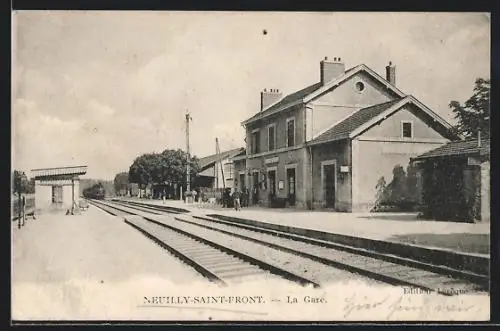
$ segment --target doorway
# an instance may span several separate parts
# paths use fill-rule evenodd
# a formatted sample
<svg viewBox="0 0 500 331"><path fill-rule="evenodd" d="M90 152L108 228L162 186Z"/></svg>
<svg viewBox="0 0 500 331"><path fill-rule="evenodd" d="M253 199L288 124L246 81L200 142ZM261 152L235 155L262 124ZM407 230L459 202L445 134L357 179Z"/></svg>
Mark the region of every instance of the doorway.
<svg viewBox="0 0 500 331"><path fill-rule="evenodd" d="M239 177L239 184L240 192L245 192L246 188L245 181L245 174L240 174Z"/></svg>
<svg viewBox="0 0 500 331"><path fill-rule="evenodd" d="M57 205L61 205L63 202L63 187L61 186L52 186L52 203Z"/></svg>
<svg viewBox="0 0 500 331"><path fill-rule="evenodd" d="M296 179L295 168L289 168L286 170L287 176L287 194L288 202L290 206L295 206L296 196L296 192L295 194L296 188Z"/></svg>
<svg viewBox="0 0 500 331"><path fill-rule="evenodd" d="M323 167L324 180L323 184L325 189L324 189L326 208L335 208L336 188L336 171L335 164L324 164Z"/></svg>
<svg viewBox="0 0 500 331"><path fill-rule="evenodd" d="M254 172L252 175L252 204L257 204L259 199L259 174L258 172Z"/></svg>
<svg viewBox="0 0 500 331"><path fill-rule="evenodd" d="M268 171L269 185L269 189L270 197L271 201L275 199L276 197L276 170L270 170Z"/></svg>

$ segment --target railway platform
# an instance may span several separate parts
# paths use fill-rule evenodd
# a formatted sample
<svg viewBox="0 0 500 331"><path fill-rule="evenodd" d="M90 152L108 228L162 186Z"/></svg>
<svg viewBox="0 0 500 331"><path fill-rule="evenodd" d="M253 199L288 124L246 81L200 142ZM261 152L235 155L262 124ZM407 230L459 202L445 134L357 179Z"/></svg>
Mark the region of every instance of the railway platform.
<svg viewBox="0 0 500 331"><path fill-rule="evenodd" d="M376 251L387 254L392 254L433 264L444 265L454 268L462 269L481 274L489 274L490 230L490 223L472 223L442 222L418 219L416 213L343 213L324 211L308 211L292 209L273 209L253 207L244 208L240 211L216 206L204 206L197 204L187 204L182 201L168 200L164 201L156 200L135 199L134 201L165 206L173 208L184 209L193 215L201 217L212 217L286 232Z"/></svg>

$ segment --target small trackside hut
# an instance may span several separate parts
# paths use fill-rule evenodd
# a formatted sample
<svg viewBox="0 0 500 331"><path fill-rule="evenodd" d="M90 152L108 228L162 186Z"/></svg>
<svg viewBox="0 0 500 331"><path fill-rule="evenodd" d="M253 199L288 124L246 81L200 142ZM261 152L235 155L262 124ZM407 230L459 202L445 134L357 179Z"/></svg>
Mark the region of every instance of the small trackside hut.
<svg viewBox="0 0 500 331"><path fill-rule="evenodd" d="M423 204L423 217L444 221L451 221L474 222L481 221L486 222L490 221L490 140L477 138L461 141L454 141L420 155L412 159L413 163L423 170L423 190L422 194Z"/></svg>
<svg viewBox="0 0 500 331"><path fill-rule="evenodd" d="M70 167L47 168L39 169L35 169L31 170L32 176L35 180L35 205L37 214L48 212L61 211L71 211L73 214L78 207L79 191L79 176L87 174L87 166L72 166Z"/></svg>

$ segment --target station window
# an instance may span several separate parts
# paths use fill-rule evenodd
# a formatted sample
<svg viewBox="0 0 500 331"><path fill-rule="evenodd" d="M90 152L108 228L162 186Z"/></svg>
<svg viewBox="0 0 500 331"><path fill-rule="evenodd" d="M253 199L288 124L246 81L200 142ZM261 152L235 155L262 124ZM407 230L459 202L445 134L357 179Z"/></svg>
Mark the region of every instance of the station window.
<svg viewBox="0 0 500 331"><path fill-rule="evenodd" d="M365 88L365 87L364 83L359 81L359 83L358 81L355 85L355 87L358 92L362 92Z"/></svg>
<svg viewBox="0 0 500 331"><path fill-rule="evenodd" d="M257 130L252 132L252 136L251 145L252 154L256 154L260 152L260 132Z"/></svg>
<svg viewBox="0 0 500 331"><path fill-rule="evenodd" d="M402 121L401 123L402 137L405 138L412 138L413 136L413 129L412 122L408 121Z"/></svg>
<svg viewBox="0 0 500 331"><path fill-rule="evenodd" d="M295 144L295 119L293 118L289 118L291 119L287 119L287 147L293 147Z"/></svg>
<svg viewBox="0 0 500 331"><path fill-rule="evenodd" d="M268 128L268 150L271 151L275 150L276 146L276 138L275 129L275 125L270 125Z"/></svg>

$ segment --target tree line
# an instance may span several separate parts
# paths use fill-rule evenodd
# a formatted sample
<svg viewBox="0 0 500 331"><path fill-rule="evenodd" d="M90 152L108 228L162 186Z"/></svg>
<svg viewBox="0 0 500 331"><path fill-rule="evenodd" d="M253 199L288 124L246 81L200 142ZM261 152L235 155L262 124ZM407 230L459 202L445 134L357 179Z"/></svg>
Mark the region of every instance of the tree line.
<svg viewBox="0 0 500 331"><path fill-rule="evenodd" d="M12 193L30 194L35 193L35 182L34 178L28 179L28 178L24 172L18 170L14 170L11 176L12 184L11 189L12 187Z"/></svg>
<svg viewBox="0 0 500 331"><path fill-rule="evenodd" d="M160 184L170 186L177 185L186 187L187 161L187 153L179 149L167 149L160 153L147 153L140 156L135 159L130 167L128 172L122 172L115 175L114 182L114 189L117 194L130 192L131 188L131 184L137 184L139 189L145 189L152 186ZM190 186L194 185L196 177L200 170L199 163L199 159L195 156L190 157Z"/></svg>

